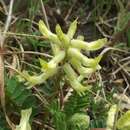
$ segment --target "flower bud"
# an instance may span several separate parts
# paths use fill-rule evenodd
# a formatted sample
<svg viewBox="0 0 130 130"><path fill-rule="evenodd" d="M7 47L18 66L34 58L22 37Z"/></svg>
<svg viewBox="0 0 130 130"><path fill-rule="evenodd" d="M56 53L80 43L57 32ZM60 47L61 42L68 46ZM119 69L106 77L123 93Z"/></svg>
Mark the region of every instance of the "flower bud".
<svg viewBox="0 0 130 130"><path fill-rule="evenodd" d="M106 44L107 40L106 38L102 38L104 39L99 39L95 41L89 43L88 46L88 50L94 51L100 49L101 48Z"/></svg>
<svg viewBox="0 0 130 130"><path fill-rule="evenodd" d="M63 67L65 73L68 77L70 80L75 80L77 77L78 76L71 66L70 64L66 63Z"/></svg>
<svg viewBox="0 0 130 130"><path fill-rule="evenodd" d="M71 86L80 96L83 95L84 95L85 91L89 89L91 87L89 86L83 86L77 79L73 80L71 80L67 78L69 81Z"/></svg>
<svg viewBox="0 0 130 130"><path fill-rule="evenodd" d="M71 40L75 34L75 33L77 29L77 19L73 22L72 22L68 30L67 35Z"/></svg>
<svg viewBox="0 0 130 130"><path fill-rule="evenodd" d="M28 86L28 88L32 88L34 86L38 84L41 84L43 81L43 74L37 75L38 74L34 75L30 75L27 73L23 73L24 77L25 78L27 82L24 84Z"/></svg>
<svg viewBox="0 0 130 130"><path fill-rule="evenodd" d="M70 84L73 89L80 95L84 94L84 92L89 88L84 86L78 81L78 76L77 75L73 69L70 65L66 63L64 66L64 70L66 75L66 77Z"/></svg>
<svg viewBox="0 0 130 130"><path fill-rule="evenodd" d="M51 33L48 29L45 24L41 19L39 22L39 29L42 34L48 38L49 37Z"/></svg>
<svg viewBox="0 0 130 130"><path fill-rule="evenodd" d="M48 41L49 39L52 43L56 44L61 45L61 44L57 36L58 35L56 35L49 30L46 26L44 22L41 20L39 22L39 29L42 34L47 38L48 38Z"/></svg>
<svg viewBox="0 0 130 130"><path fill-rule="evenodd" d="M72 58L71 61L72 66L77 70L80 75L81 73L81 75L86 77L87 76L91 74L95 71L96 71L96 68L91 68L85 67L81 65L80 61L74 58Z"/></svg>
<svg viewBox="0 0 130 130"><path fill-rule="evenodd" d="M58 37L61 42L62 44L63 42L63 47L68 48L70 40L68 36L63 33L61 28L60 25L56 25L56 32Z"/></svg>
<svg viewBox="0 0 130 130"><path fill-rule="evenodd" d="M83 55L78 49L73 48L69 48L68 51L68 56L71 58L75 58L81 62L81 64L82 64L87 67L93 67L94 68L98 66L99 69L100 67L98 65L98 64L100 61L102 57L101 55L95 58L96 59L88 58L88 57Z"/></svg>
<svg viewBox="0 0 130 130"><path fill-rule="evenodd" d="M107 39L105 38L103 39L99 39L95 41L89 43L81 40L75 39L71 40L71 43L72 47L76 48L90 51L94 51L99 49L103 47L107 41Z"/></svg>

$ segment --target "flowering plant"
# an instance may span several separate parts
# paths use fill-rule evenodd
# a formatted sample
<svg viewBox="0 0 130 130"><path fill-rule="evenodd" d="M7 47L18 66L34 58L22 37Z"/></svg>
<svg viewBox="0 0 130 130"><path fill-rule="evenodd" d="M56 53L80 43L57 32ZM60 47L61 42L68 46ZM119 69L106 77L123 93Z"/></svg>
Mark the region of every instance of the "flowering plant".
<svg viewBox="0 0 130 130"><path fill-rule="evenodd" d="M88 89L88 86L86 86L82 85L79 77L83 77L81 78L83 79L92 73L101 68L99 64L100 61L102 57L102 55L100 55L95 58L88 58L86 55L82 54L82 50L87 51L94 51L99 49L103 47L107 40L106 38L97 40L92 42L87 43L89 42L84 41L83 37L77 37L77 39L73 38L77 28L77 20L71 23L71 24L66 35L62 30L60 26L61 25L56 25L56 34L52 33L46 26L43 21L39 20L39 29L40 31L43 35L45 37L50 41L54 55L52 59L48 62L40 58L39 60L41 67L41 73L39 74L33 75L29 75L28 72L23 72L22 74L27 82L26 82L30 87L35 86L35 85L44 83L46 80L53 76L57 73L59 68L62 68L64 72L64 77L69 83L73 89L77 91L77 93L82 94Z"/></svg>

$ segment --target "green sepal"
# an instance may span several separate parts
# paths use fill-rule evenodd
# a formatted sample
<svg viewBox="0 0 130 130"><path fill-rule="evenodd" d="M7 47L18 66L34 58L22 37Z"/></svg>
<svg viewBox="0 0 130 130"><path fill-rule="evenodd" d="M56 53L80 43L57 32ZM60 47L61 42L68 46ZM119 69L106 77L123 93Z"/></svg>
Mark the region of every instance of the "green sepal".
<svg viewBox="0 0 130 130"><path fill-rule="evenodd" d="M43 71L48 68L48 63L44 60L40 58L39 57L39 61Z"/></svg>

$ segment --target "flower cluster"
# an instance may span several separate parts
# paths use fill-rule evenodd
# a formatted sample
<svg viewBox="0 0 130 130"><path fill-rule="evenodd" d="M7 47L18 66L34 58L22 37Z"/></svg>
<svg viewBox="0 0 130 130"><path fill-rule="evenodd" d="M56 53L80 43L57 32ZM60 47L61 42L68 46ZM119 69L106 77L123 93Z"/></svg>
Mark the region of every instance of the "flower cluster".
<svg viewBox="0 0 130 130"><path fill-rule="evenodd" d="M88 87L81 84L80 76L83 79L89 75L90 74L101 68L99 64L100 61L102 57L102 55L97 56L99 57L93 58L89 58L81 52L83 51L81 50L88 51L94 51L99 49L102 48L107 41L107 39L106 38L97 40L92 42L85 42L83 37L79 36L75 39L73 38L77 28L77 20L73 21L75 22L72 22L68 30L67 34L63 33L62 29L61 29L60 25L56 25L56 34L52 33L46 26L43 21L39 21L39 29L40 31L43 35L45 37L49 40L52 46L53 54L54 52L54 57L48 62L42 59L39 59L41 66L41 74L34 75L32 76L27 73L25 73L23 74L25 78L27 81L28 85L33 86L43 83L49 78L53 76L57 73L59 68L62 68L65 74L64 77L69 83L73 89L77 91L79 94L83 94L86 89L87 91Z"/></svg>

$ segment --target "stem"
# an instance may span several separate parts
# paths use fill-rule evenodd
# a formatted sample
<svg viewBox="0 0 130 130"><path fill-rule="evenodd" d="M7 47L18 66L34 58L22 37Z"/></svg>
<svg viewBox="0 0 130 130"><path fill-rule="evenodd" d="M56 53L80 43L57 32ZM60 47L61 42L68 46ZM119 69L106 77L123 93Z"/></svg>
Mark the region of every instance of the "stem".
<svg viewBox="0 0 130 130"><path fill-rule="evenodd" d="M14 125L13 124L9 119L6 112L5 101L5 91L4 84L5 86L4 75L4 70L5 72L4 67L4 55L0 55L0 93L1 103L6 119L6 120L11 128L14 129ZM9 11L9 12L7 16L6 22L5 23L5 27L3 35L2 36L0 31L0 39L1 37L0 42L0 53L3 52L4 48L4 45L6 37L6 32L8 31L11 21L11 17L12 19L11 14L12 16L12 11L14 0L10 0Z"/></svg>

